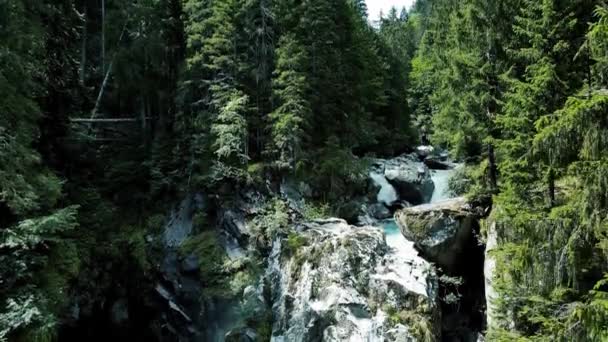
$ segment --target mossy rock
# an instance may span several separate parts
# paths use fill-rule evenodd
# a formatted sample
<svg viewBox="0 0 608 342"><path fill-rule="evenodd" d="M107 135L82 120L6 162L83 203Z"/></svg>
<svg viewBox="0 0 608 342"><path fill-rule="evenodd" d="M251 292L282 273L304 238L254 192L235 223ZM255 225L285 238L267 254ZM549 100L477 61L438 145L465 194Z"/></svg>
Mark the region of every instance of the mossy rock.
<svg viewBox="0 0 608 342"><path fill-rule="evenodd" d="M439 266L450 269L456 264L458 257L468 245L473 235L473 223L476 217L464 198L458 198L454 200L404 209L397 212L395 217L402 234L409 240L413 241L415 245L427 259L438 264Z"/></svg>

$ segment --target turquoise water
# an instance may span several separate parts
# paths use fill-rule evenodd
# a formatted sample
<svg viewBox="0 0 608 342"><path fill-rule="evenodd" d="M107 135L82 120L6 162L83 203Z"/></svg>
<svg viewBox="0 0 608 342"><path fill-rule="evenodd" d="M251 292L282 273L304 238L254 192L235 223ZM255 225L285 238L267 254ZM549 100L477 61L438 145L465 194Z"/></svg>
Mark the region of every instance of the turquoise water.
<svg viewBox="0 0 608 342"><path fill-rule="evenodd" d="M387 245L392 248L398 253L410 250L408 246L410 244L401 233L399 228L394 220L387 220L382 222L382 224L386 238Z"/></svg>
<svg viewBox="0 0 608 342"><path fill-rule="evenodd" d="M401 235L400 229L399 228L394 220L387 220L382 223L383 225L384 231L387 237L390 236L397 235Z"/></svg>

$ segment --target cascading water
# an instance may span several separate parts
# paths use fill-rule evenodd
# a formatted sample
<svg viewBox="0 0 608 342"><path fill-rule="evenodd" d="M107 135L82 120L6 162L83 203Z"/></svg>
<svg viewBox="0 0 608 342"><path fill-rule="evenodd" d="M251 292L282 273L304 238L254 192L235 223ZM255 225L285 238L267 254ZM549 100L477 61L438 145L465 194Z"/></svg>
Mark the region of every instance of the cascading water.
<svg viewBox="0 0 608 342"><path fill-rule="evenodd" d="M468 252L461 257L470 267L459 267L456 273L447 275L455 277L461 277L465 283L460 289L462 297L458 306L462 309L454 308L453 304L442 303L442 314L443 318L442 331L442 341L476 341L479 331L483 330L484 322L479 318L482 305L479 296L483 297L483 249L478 246L476 240L471 240L471 246L467 248ZM387 243L392 249L395 259L409 259L419 254L414 247L414 243L405 239L394 220L383 221L383 226ZM454 198L449 190L449 182L459 165L454 165L454 168L447 170L431 170L431 176L435 187L430 204L446 201ZM439 293L443 296L447 290L440 283ZM399 273L400 278L405 276ZM399 279L404 282L408 279Z"/></svg>
<svg viewBox="0 0 608 342"><path fill-rule="evenodd" d="M388 181L383 174L375 172L371 172L370 177L375 183L377 185L381 187L380 191L377 195L377 201L387 206L390 206L399 199L396 191L392 185Z"/></svg>
<svg viewBox="0 0 608 342"><path fill-rule="evenodd" d="M396 250L397 253L404 254L417 253L414 248L412 242L404 238L394 220L390 220L384 221L383 225L388 245ZM431 173L431 177L435 185L435 189L430 203L436 203L453 198L449 191L449 181L459 166L456 166L455 168L447 170L433 170ZM386 199L387 194L393 194L397 197L396 192L392 185L387 181L385 177L376 173L371 174L373 180L382 187L378 195L378 200L380 203L381 199Z"/></svg>
<svg viewBox="0 0 608 342"><path fill-rule="evenodd" d="M432 196L430 203L435 203L439 202L453 198L450 193L449 188L449 179L453 176L455 169L448 170L432 170L431 177L435 185L435 189Z"/></svg>

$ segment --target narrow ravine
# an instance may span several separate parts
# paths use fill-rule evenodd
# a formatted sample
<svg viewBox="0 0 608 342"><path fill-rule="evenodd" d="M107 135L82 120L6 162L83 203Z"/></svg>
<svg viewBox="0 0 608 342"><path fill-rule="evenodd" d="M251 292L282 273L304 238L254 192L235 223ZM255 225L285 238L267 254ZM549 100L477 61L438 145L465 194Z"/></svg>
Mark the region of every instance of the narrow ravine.
<svg viewBox="0 0 608 342"><path fill-rule="evenodd" d="M475 220L471 226L472 232L466 241L463 249L458 255L453 267L445 269L437 265L437 271L439 279L439 293L441 309L441 331L442 341L450 342L455 341L476 342L485 329L485 304L483 268L484 264L484 248L478 242L479 224ZM382 222L387 242L396 258L407 260L420 254L425 257L416 247L414 242L408 240L403 235L394 219L390 219ZM435 186L430 202L410 208L412 209L423 208L427 210L436 204L456 199L449 191L449 181L460 165L454 164L452 168L445 170L431 170L431 177ZM380 193L384 194L391 193L391 190L383 187Z"/></svg>

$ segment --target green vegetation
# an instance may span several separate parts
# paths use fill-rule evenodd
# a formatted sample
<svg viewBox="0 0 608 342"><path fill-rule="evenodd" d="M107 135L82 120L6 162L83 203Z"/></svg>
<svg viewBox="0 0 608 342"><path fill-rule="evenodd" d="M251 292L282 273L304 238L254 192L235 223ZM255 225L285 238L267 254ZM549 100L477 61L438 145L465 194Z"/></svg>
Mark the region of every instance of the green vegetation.
<svg viewBox="0 0 608 342"><path fill-rule="evenodd" d="M103 308L112 289L143 295L153 288L167 210L187 194L205 193L212 203L208 212L197 212L194 218L195 233L181 249L198 257L202 282L212 290L237 293L256 276L259 259L230 263L217 243L213 208L232 201L248 187L271 193L286 178L310 185L303 211L304 220L335 216L352 219L359 208L356 199L368 194L369 157L399 154L422 142L445 148L468 164L449 185L452 192L477 200L493 197L493 213L485 224L497 224L497 306L506 323L489 329L494 340L607 340L608 252L608 8L602 0L418 0L409 12L392 10L373 27L369 24L364 0L153 0L135 1L103 0L0 0L0 341L49 341L59 339L58 332L73 300ZM286 236L286 247L298 256L308 243L289 231L295 214L282 199L271 200L250 222L252 248L264 257L276 236ZM319 259L324 247L311 249L312 261ZM425 340L425 328L417 335Z"/></svg>
<svg viewBox="0 0 608 342"><path fill-rule="evenodd" d="M606 122L606 39L608 11L603 1L522 0L508 1L462 0L453 1L418 1L419 6L431 6L425 21L427 25L410 73L414 88L417 122L429 128L432 143L444 146L471 163L452 180L449 189L458 194L466 193L471 199L493 193L493 213L485 225L496 223L498 246L494 253L497 263L495 284L498 294L499 324L489 328L489 339L500 341L514 340L531 341L598 341L606 339L605 275L607 254L605 161L608 126ZM493 185L493 177L498 179L498 184Z"/></svg>
<svg viewBox="0 0 608 342"><path fill-rule="evenodd" d="M288 232L289 226L289 216L287 203L280 199L272 199L263 207L262 212L257 215L250 224L252 244L256 245L261 249L270 248L272 242L279 234Z"/></svg>
<svg viewBox="0 0 608 342"><path fill-rule="evenodd" d="M392 308L386 306L383 308L389 316L389 320L393 325L402 324L408 327L410 333L417 341L428 342L436 341L435 335L433 331L433 327L427 316L416 310L404 310L398 311Z"/></svg>
<svg viewBox="0 0 608 342"><path fill-rule="evenodd" d="M305 220L310 221L326 218L331 216L330 213L330 205L326 203L321 204L317 205L313 203L304 203L303 214Z"/></svg>

